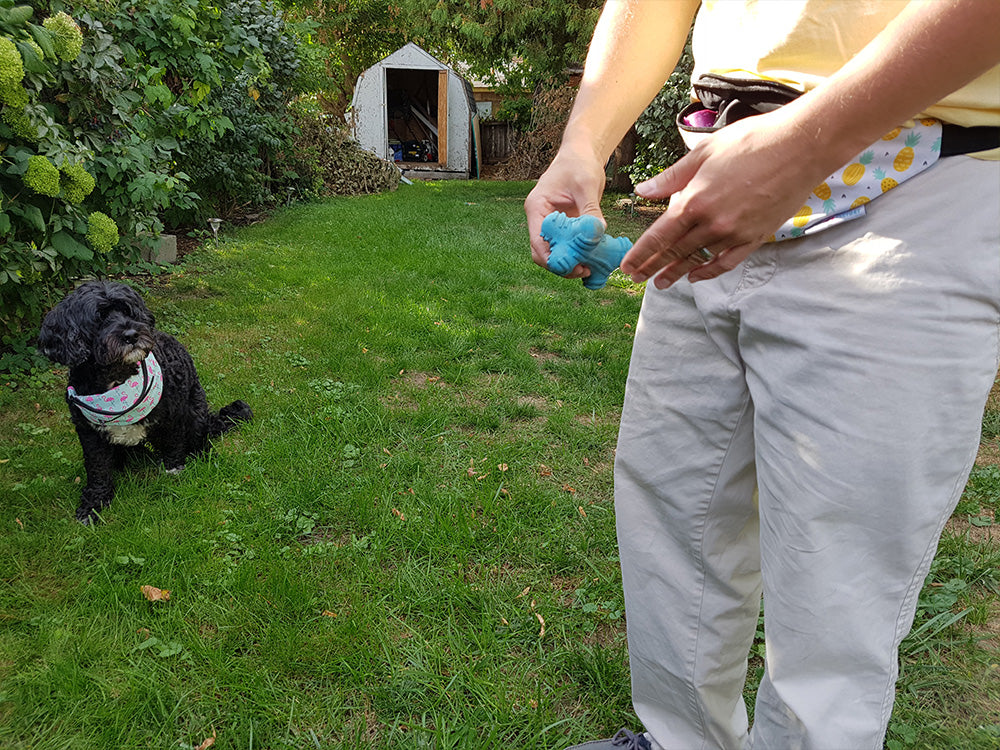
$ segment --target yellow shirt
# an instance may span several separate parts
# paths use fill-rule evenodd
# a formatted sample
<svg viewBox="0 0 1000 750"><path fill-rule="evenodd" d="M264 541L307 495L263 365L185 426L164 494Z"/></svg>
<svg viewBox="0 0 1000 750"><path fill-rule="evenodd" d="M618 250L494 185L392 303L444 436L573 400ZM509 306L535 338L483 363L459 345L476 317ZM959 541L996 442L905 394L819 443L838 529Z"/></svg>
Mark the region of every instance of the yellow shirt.
<svg viewBox="0 0 1000 750"><path fill-rule="evenodd" d="M693 37L695 64L694 77L709 72L725 75L755 77L775 80L802 91L808 91L835 72L865 46L908 4L908 0L705 0L698 14ZM1000 126L1000 69L999 65L914 117L926 116L962 126ZM1000 148L976 156L1000 160Z"/></svg>

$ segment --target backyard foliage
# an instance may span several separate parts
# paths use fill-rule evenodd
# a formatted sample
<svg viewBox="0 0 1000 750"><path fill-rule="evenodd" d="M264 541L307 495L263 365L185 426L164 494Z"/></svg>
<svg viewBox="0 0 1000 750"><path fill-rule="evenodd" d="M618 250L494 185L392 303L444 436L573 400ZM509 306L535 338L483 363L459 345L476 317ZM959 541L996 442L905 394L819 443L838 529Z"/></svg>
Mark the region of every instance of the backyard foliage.
<svg viewBox="0 0 1000 750"><path fill-rule="evenodd" d="M296 98L322 85L322 54L309 39L315 25L306 20L291 24L271 0L127 0L114 4L87 4L73 17L61 11L49 16L31 6L0 0L0 353L19 350L58 290L75 278L137 267L142 246L151 244L165 226L203 225L204 219L338 191L352 184L342 176L356 174L362 158L335 121L321 120L320 112L292 105ZM370 190L390 188L396 175L366 181ZM323 163L310 157L322 151Z"/></svg>
<svg viewBox="0 0 1000 750"><path fill-rule="evenodd" d="M0 200L0 335L12 333L19 321L36 316L46 301L44 280L53 277L68 278L107 264L106 259L118 243L118 228L110 216L94 209L103 205L94 194L96 179L89 169L92 153L75 137L74 128L60 113L62 105L56 96L62 89L66 69L72 67L80 57L84 37L74 20L62 12L38 20L32 7L0 0Z"/></svg>
<svg viewBox="0 0 1000 750"><path fill-rule="evenodd" d="M631 181L636 184L654 176L683 156L687 150L679 134L675 120L678 113L690 103L691 85L690 80L694 62L689 41L673 72L662 89L638 119L635 126L638 137L634 161L625 169Z"/></svg>

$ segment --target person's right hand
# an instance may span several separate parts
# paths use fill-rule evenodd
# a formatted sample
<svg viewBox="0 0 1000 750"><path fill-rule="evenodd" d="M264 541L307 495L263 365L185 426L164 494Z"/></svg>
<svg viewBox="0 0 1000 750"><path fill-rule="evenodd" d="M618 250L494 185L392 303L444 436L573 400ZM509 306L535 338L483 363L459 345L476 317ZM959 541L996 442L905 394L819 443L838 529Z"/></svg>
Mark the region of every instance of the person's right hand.
<svg viewBox="0 0 1000 750"><path fill-rule="evenodd" d="M532 256L535 263L546 269L550 252L549 245L540 235L542 221L552 211L561 211L572 217L588 214L596 216L605 223L599 205L605 181L603 165L598 158L581 155L561 149L524 202ZM586 266L577 265L565 278L585 278L591 272Z"/></svg>

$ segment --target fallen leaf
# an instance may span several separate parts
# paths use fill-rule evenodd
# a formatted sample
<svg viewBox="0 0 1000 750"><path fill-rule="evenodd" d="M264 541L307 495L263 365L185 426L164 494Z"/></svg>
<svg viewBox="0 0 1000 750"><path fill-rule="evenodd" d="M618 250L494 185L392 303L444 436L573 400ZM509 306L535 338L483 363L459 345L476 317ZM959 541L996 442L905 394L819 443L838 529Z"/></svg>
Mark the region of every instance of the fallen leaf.
<svg viewBox="0 0 1000 750"><path fill-rule="evenodd" d="M24 525L22 521L18 518L15 518L15 521L18 526L23 530L24 530Z"/></svg>
<svg viewBox="0 0 1000 750"><path fill-rule="evenodd" d="M582 506L578 506L578 511L581 516L585 518L587 517L587 515L583 507Z"/></svg>
<svg viewBox="0 0 1000 750"><path fill-rule="evenodd" d="M170 590L164 590L148 585L141 586L141 590L146 599L151 602L164 601L169 601L171 596Z"/></svg>
<svg viewBox="0 0 1000 750"><path fill-rule="evenodd" d="M333 612L329 610L325 610L322 612L322 616L335 618L338 616L337 613Z"/></svg>
<svg viewBox="0 0 1000 750"><path fill-rule="evenodd" d="M519 594L514 598L521 598L527 595L527 594L530 590L530 586L527 586L522 590L520 594Z"/></svg>
<svg viewBox="0 0 1000 750"><path fill-rule="evenodd" d="M576 492L575 488L567 484L562 485L562 490L572 494Z"/></svg>
<svg viewBox="0 0 1000 750"><path fill-rule="evenodd" d="M501 616L500 620L502 625L506 626L510 624L509 623L505 618Z"/></svg>
<svg viewBox="0 0 1000 750"><path fill-rule="evenodd" d="M500 463L497 467L501 472L505 472L508 471L508 465L504 463Z"/></svg>
<svg viewBox="0 0 1000 750"><path fill-rule="evenodd" d="M216 741L216 733L214 729L212 736L205 739L195 750L206 750L214 745Z"/></svg>
<svg viewBox="0 0 1000 750"><path fill-rule="evenodd" d="M393 515L397 516L401 521L405 521L406 519L404 514L396 508L392 508L392 511Z"/></svg>
<svg viewBox="0 0 1000 750"><path fill-rule="evenodd" d="M544 464L539 466L539 475L543 477L547 477L552 476L552 470Z"/></svg>
<svg viewBox="0 0 1000 750"><path fill-rule="evenodd" d="M470 459L470 463L469 467L466 471L467 476L470 478L474 477L476 475L476 471L474 467L474 459Z"/></svg>
<svg viewBox="0 0 1000 750"><path fill-rule="evenodd" d="M535 612L535 615L538 620L540 624L540 631L538 637L540 638L544 637L545 633L545 622L543 618L539 613Z"/></svg>

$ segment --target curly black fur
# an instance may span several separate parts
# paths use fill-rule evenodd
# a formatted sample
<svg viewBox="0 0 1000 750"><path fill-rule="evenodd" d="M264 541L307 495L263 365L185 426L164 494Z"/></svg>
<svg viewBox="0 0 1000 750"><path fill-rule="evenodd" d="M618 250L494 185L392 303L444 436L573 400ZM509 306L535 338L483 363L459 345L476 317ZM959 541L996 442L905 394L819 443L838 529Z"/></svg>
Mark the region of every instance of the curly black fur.
<svg viewBox="0 0 1000 750"><path fill-rule="evenodd" d="M110 504L114 493L114 472L124 464L127 455L145 442L155 450L169 472L182 470L187 457L205 450L209 440L253 417L249 405L238 399L214 414L210 409L190 354L175 338L155 328L155 319L138 294L126 284L94 281L79 286L45 316L37 346L46 357L70 367L68 383L80 395L103 393L123 382L136 372L137 365L151 350L163 370L163 391L159 402L142 421L122 429L95 425L84 417L78 405L66 398L83 451L87 479L76 516L85 525L97 521L99 512Z"/></svg>

